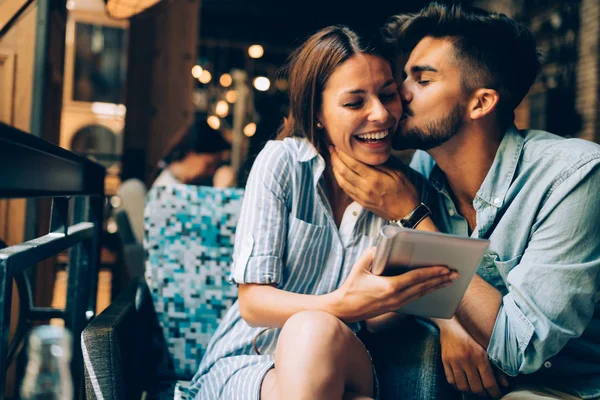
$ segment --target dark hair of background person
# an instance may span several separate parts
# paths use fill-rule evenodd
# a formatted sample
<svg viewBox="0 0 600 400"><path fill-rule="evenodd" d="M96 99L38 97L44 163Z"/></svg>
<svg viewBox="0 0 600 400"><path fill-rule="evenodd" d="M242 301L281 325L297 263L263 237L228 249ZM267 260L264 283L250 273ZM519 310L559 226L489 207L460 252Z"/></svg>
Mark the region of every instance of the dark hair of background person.
<svg viewBox="0 0 600 400"><path fill-rule="evenodd" d="M206 118L202 115L198 115L192 124L187 129L182 138L173 148L163 160L165 165L167 165L173 162L182 160L188 152L194 152L200 154L207 154L218 153L230 149L231 145L223 137L220 131L212 128L207 123Z"/></svg>
<svg viewBox="0 0 600 400"><path fill-rule="evenodd" d="M322 104L322 93L329 78L335 69L355 54L367 54L381 57L389 61L389 46L385 46L380 37L375 30L367 40L361 38L356 32L345 26L337 25L327 27L320 30L311 36L298 48L291 54L283 71L288 75L289 105L289 112L279 133L277 139L294 136L307 138L315 147L320 154L324 154L326 150L325 138L323 132L316 128L317 116Z"/></svg>
<svg viewBox="0 0 600 400"><path fill-rule="evenodd" d="M382 30L385 41L395 45L398 51L407 52L413 49L421 39L428 36L436 38L448 39L453 45L456 59L461 70L461 87L467 95L479 88L495 89L499 94L498 116L500 124L510 124L514 119L514 110L521 102L535 80L541 68L540 55L536 47L535 40L531 32L524 26L503 14L486 11L478 8L458 5L445 5L437 3L431 3L419 12L412 14L403 14L391 17Z"/></svg>

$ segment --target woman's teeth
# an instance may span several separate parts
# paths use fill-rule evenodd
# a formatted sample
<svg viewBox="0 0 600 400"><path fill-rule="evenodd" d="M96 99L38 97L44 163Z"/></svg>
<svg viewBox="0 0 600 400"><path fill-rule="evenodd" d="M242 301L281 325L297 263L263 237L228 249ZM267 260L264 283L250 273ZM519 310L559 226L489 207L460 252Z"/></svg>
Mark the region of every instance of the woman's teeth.
<svg viewBox="0 0 600 400"><path fill-rule="evenodd" d="M378 141L384 139L388 136L389 132L388 128L387 130L382 130L377 132L373 132L364 134L361 134L354 136L358 139L362 141Z"/></svg>

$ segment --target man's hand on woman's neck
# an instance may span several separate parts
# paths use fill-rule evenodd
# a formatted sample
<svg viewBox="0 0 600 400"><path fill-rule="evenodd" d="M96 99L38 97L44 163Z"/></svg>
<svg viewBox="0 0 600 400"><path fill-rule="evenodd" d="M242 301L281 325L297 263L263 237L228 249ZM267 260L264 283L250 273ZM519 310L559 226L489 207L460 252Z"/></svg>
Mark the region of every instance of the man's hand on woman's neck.
<svg viewBox="0 0 600 400"><path fill-rule="evenodd" d="M338 227L340 226L342 218L346 209L353 201L349 195L340 187L333 173L331 164L328 159L323 176L325 191L330 205L332 209L334 219Z"/></svg>

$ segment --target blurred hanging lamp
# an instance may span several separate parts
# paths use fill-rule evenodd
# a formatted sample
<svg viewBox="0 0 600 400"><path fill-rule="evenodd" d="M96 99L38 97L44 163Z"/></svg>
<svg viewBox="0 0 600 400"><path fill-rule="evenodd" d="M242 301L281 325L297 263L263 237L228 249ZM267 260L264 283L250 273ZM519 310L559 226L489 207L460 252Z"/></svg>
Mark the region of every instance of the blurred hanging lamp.
<svg viewBox="0 0 600 400"><path fill-rule="evenodd" d="M138 14L154 5L161 0L104 0L106 4L106 10L110 17L117 19L126 19Z"/></svg>

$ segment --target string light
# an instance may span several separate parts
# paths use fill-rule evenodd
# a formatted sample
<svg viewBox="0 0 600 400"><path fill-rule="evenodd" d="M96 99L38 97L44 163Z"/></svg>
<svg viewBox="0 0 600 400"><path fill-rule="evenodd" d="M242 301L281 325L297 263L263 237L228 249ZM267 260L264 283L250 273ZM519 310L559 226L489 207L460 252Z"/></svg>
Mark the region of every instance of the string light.
<svg viewBox="0 0 600 400"><path fill-rule="evenodd" d="M211 81L212 77L211 73L207 70L204 69L198 79L201 83L206 84L207 84Z"/></svg>
<svg viewBox="0 0 600 400"><path fill-rule="evenodd" d="M257 44L258 45L253 45L248 48L248 53L251 58L257 59L262 57L264 53L264 50L262 46Z"/></svg>
<svg viewBox="0 0 600 400"><path fill-rule="evenodd" d="M259 76L254 79L253 83L255 88L260 91L266 91L270 88L270 83L269 79L265 77Z"/></svg>
<svg viewBox="0 0 600 400"><path fill-rule="evenodd" d="M192 76L197 79L200 78L201 75L203 71L202 67L198 65L195 65L192 69Z"/></svg>
<svg viewBox="0 0 600 400"><path fill-rule="evenodd" d="M226 117L229 111L229 106L227 102L223 100L220 100L216 105L215 109L215 113L220 117Z"/></svg>
<svg viewBox="0 0 600 400"><path fill-rule="evenodd" d="M236 102L237 100L237 91L235 90L228 90L226 93L225 97L227 101L228 102L232 104Z"/></svg>
<svg viewBox="0 0 600 400"><path fill-rule="evenodd" d="M222 75L221 76L219 82L224 87L229 87L232 83L232 78L230 74L226 73Z"/></svg>
<svg viewBox="0 0 600 400"><path fill-rule="evenodd" d="M244 127L243 132L247 137L252 137L256 132L257 127L255 123L253 122L248 124Z"/></svg>
<svg viewBox="0 0 600 400"><path fill-rule="evenodd" d="M209 126L213 129L218 130L220 127L220 119L216 116L212 115L207 118L207 122Z"/></svg>

